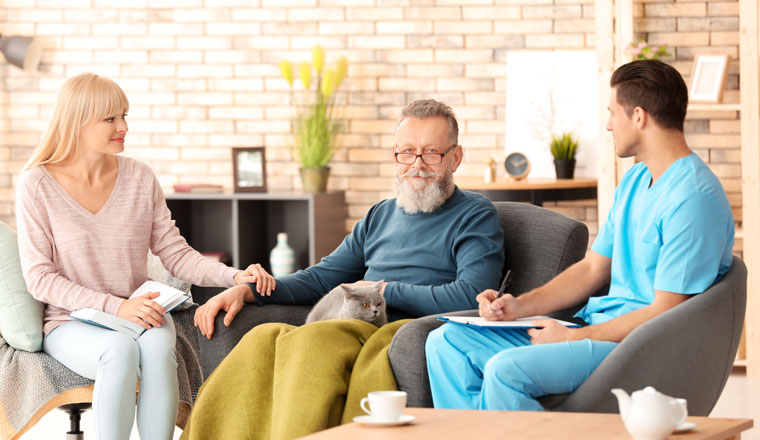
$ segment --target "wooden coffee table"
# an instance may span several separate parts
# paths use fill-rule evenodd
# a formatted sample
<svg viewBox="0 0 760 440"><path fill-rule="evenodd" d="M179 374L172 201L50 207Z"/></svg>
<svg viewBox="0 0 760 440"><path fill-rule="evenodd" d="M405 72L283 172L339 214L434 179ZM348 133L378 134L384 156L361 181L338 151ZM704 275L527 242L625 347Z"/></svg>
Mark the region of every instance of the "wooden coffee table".
<svg viewBox="0 0 760 440"><path fill-rule="evenodd" d="M477 440L500 439L528 439L532 440L555 439L573 439L598 440L631 439L618 414L488 411L462 410L441 410L425 408L406 408L405 414L415 416L415 421L408 425L389 427L368 427L355 423L351 423L319 432L303 438L314 439L347 439L351 440L396 439L431 440L450 439ZM690 417L686 420L696 423L696 427L690 431L669 436L673 440L711 440L740 439L742 431L750 429L753 425L752 419L728 419L701 417Z"/></svg>

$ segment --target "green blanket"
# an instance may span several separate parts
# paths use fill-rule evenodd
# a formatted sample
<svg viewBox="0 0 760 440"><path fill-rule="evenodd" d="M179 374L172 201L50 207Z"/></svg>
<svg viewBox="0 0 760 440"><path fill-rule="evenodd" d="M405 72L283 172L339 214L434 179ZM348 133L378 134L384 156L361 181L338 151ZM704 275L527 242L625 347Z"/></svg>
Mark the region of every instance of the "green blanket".
<svg viewBox="0 0 760 440"><path fill-rule="evenodd" d="M291 439L351 421L354 416L364 414L358 404L368 392L376 390L396 390L396 385L387 354L391 339L400 326L408 321L396 321L379 328L359 320L340 319L314 323L300 327L277 323L261 325L248 332L201 387L194 407L181 438L185 440L218 439Z"/></svg>

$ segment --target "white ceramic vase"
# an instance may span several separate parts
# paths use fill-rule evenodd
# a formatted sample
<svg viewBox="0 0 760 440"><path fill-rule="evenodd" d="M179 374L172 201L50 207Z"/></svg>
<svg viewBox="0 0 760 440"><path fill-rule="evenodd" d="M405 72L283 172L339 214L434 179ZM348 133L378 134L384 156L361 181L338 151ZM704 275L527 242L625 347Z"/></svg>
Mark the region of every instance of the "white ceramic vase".
<svg viewBox="0 0 760 440"><path fill-rule="evenodd" d="M288 245L287 238L287 233L277 233L277 245L272 250L270 254L270 264L273 276L278 277L292 273L294 271L295 257L293 249Z"/></svg>

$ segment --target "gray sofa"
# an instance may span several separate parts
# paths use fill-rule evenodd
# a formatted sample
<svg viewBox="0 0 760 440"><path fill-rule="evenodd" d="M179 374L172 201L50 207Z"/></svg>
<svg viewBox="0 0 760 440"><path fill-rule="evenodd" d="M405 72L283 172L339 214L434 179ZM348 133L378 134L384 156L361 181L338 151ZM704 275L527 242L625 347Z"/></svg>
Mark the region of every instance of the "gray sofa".
<svg viewBox="0 0 760 440"><path fill-rule="evenodd" d="M570 265L584 257L588 242L588 229L584 224L552 211L531 205L512 202L495 202L505 234L505 265L515 274L509 291L520 294L546 282ZM204 377L208 376L247 331L257 325L268 322L281 322L296 325L303 325L311 306L291 305L247 305L237 316L231 327L223 327L224 311L216 317L214 337L210 341L198 333ZM408 405L413 406L432 406L427 378L424 356L424 342L428 332L422 332L417 319L401 327L393 339L389 354L399 388L408 392Z"/></svg>

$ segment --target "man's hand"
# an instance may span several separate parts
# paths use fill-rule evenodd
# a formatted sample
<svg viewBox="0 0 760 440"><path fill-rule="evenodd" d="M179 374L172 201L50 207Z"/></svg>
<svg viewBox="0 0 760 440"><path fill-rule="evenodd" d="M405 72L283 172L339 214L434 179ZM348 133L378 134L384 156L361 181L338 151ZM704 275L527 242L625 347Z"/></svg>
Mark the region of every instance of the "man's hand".
<svg viewBox="0 0 760 440"><path fill-rule="evenodd" d="M536 345L554 343L575 340L579 340L576 329L569 328L553 320L542 319L534 321L534 324L542 328L533 328L526 331L531 338L531 344Z"/></svg>
<svg viewBox="0 0 760 440"><path fill-rule="evenodd" d="M263 296L270 296L272 291L275 290L276 284L274 277L265 271L260 264L251 264L243 271L237 272L233 278L236 284L255 283L257 284L256 289L259 294Z"/></svg>
<svg viewBox="0 0 760 440"><path fill-rule="evenodd" d="M224 325L229 327L234 318L244 305L245 296L253 294L250 288L247 284L239 284L228 289L220 293L209 300L197 309L194 316L194 325L199 328L203 336L211 340L214 330L214 321L220 310L226 311L227 313L224 319Z"/></svg>
<svg viewBox="0 0 760 440"><path fill-rule="evenodd" d="M154 327L161 327L164 321L162 317L165 313L164 309L152 299L159 297L160 292L148 292L141 296L123 301L117 312L117 317L125 319L138 324L146 329L150 329Z"/></svg>
<svg viewBox="0 0 760 440"><path fill-rule="evenodd" d="M479 294L476 298L479 304L479 315L487 320L496 321L500 320L503 321L514 320L524 316L521 305L517 298L509 294L505 294L500 298L497 299L498 292L494 290L490 289Z"/></svg>
<svg viewBox="0 0 760 440"><path fill-rule="evenodd" d="M347 284L346 283L347 286L354 287L372 285L377 283L379 281L369 281L364 280L353 283ZM383 283L380 290L380 294L383 295L384 293L385 287L386 287L388 283L387 282L383 282Z"/></svg>

